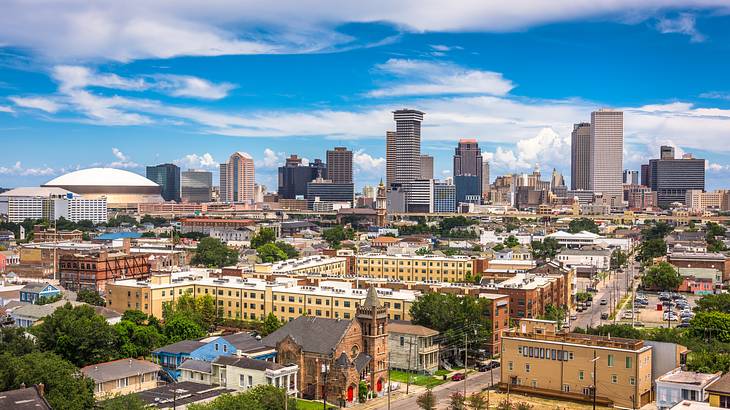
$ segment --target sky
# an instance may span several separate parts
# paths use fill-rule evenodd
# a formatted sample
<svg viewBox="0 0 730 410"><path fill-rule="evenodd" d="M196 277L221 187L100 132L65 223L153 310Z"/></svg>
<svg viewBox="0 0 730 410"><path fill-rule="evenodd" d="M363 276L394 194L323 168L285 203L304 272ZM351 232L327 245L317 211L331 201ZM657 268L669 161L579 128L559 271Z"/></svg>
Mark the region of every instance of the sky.
<svg viewBox="0 0 730 410"><path fill-rule="evenodd" d="M730 3L723 0L602 0L510 1L434 1L255 1L209 0L203 7L191 0L171 2L132 0L102 4L80 0L36 1L10 0L3 2L0 29L0 187L35 186L72 170L105 165L144 174L144 166L170 162L189 168L216 170L235 151L247 151L256 161L256 181L276 191L276 169L289 154L324 159L326 150L341 145L353 150L356 186L377 184L385 170L385 132L394 128L391 111L405 107L423 110L422 153L435 156L435 177L451 176L453 150L459 138L477 138L494 175L539 169L547 175L555 168L570 179L570 132L574 123L590 120L590 112L604 107L624 110L624 168L635 169L658 154L659 145L674 145L679 152L707 159L707 190L730 187Z"/></svg>

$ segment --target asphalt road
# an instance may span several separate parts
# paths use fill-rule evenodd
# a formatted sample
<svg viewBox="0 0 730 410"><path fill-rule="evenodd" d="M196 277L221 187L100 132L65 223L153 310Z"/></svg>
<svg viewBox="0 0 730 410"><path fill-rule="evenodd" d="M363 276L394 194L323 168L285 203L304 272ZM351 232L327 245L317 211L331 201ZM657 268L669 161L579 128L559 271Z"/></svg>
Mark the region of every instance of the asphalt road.
<svg viewBox="0 0 730 410"><path fill-rule="evenodd" d="M466 388L467 396L472 393L481 391L491 385L492 381L499 384L500 374L500 367L487 372L483 372L469 373L466 382ZM437 409L444 409L448 407L450 395L457 391L463 394L464 388L464 381L455 382L450 381L436 387L432 390L437 400ZM417 397L421 394L412 394L407 397L403 397L398 400L391 400L391 409L407 410L420 408L416 405ZM375 408L376 410L388 410L387 403Z"/></svg>

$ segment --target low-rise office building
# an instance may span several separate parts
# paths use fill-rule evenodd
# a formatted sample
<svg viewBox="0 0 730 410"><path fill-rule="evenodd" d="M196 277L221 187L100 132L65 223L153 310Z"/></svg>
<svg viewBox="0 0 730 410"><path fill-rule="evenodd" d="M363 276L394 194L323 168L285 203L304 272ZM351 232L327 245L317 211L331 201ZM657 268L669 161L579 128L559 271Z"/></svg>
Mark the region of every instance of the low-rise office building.
<svg viewBox="0 0 730 410"><path fill-rule="evenodd" d="M628 408L639 408L651 402L652 383L651 372L652 348L639 340L569 333L556 333L557 324L553 322L522 320L516 330L505 332L502 337L501 388L513 391L579 401L592 401L595 393L596 402L600 405Z"/></svg>

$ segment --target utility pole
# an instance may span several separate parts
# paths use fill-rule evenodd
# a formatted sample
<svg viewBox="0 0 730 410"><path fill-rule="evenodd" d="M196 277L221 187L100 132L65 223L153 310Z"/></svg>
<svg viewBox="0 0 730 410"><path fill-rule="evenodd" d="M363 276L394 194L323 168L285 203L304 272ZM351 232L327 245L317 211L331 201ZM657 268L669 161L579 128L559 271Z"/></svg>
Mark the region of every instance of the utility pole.
<svg viewBox="0 0 730 410"><path fill-rule="evenodd" d="M464 372L463 389L463 393L465 399L466 397L466 382L468 370L468 331L465 331L465 341L464 362Z"/></svg>
<svg viewBox="0 0 730 410"><path fill-rule="evenodd" d="M596 408L596 402L597 380L597 360L600 358L596 356L596 352L594 349L593 353L593 357L594 356L592 360L593 362L593 385L592 392L593 410L597 409Z"/></svg>
<svg viewBox="0 0 730 410"><path fill-rule="evenodd" d="M387 406L388 410L390 410L391 400L391 352L389 349L388 356L388 366L387 370L388 374L388 387Z"/></svg>
<svg viewBox="0 0 730 410"><path fill-rule="evenodd" d="M408 396L411 377L411 364L412 344L413 346L412 339L412 335L409 339L409 343L408 364L408 376L407 381L406 396L407 394Z"/></svg>

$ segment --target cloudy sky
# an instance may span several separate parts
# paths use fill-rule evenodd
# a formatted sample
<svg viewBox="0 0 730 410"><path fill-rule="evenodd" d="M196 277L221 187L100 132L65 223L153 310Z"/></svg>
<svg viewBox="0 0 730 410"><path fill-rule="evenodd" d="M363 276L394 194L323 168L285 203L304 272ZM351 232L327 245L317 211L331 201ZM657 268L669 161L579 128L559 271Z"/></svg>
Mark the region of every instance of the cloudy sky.
<svg viewBox="0 0 730 410"><path fill-rule="evenodd" d="M201 8L196 1L180 0L173 2L130 0L101 4L80 0L34 1L6 0L0 15L0 186L37 185L70 170L95 166L111 166L144 173L144 165L173 161L183 167L214 169L234 151L246 151L256 159L258 181L276 190L276 168L292 152L309 159L322 158L326 149L343 144L355 152L356 185L376 183L384 173L384 133L393 127L391 111L405 106L425 111L422 151L436 157L436 175L450 176L452 151L458 138L477 138L491 163L494 174L556 168L569 176L570 131L573 123L589 120L591 111L604 106L625 110L625 167L633 169L657 153L659 144L668 144L707 160L707 189L730 187L730 10L727 0L551 0L475 1L385 1L254 1L210 0Z"/></svg>

